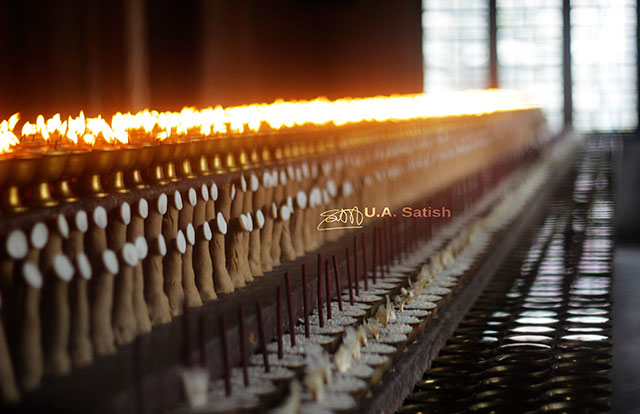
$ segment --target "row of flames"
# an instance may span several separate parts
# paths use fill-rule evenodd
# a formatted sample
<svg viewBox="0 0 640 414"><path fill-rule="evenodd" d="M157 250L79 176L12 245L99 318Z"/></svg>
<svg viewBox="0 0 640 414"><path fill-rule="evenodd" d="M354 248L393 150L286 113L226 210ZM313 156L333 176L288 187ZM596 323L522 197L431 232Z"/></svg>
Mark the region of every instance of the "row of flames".
<svg viewBox="0 0 640 414"><path fill-rule="evenodd" d="M40 114L34 123L25 121L19 133L15 130L20 120L19 112L0 123L0 153L16 152L23 145L45 149L62 146L75 146L92 147L101 143L107 145L132 144L182 138L192 134L204 136L229 135L260 131L262 127L276 130L305 125L319 125L332 124L337 126L366 121L401 121L413 119L479 114L532 108L536 107L523 92L507 90L471 90L458 92L363 98L346 98L333 101L323 98L307 101L286 101L278 100L269 104L255 104L224 108L219 106L200 110L188 106L179 112L160 112L146 109L137 113L116 113L109 124L102 116L93 118L84 116L83 111L76 117L69 117L64 121L59 113L48 119Z"/></svg>

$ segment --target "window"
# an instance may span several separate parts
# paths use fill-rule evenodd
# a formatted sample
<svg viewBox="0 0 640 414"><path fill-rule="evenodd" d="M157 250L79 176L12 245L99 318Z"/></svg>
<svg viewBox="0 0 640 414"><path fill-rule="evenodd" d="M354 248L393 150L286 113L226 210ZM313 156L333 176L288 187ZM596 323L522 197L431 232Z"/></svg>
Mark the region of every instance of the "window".
<svg viewBox="0 0 640 414"><path fill-rule="evenodd" d="M574 121L576 129L587 131L605 131L628 130L636 128L638 123L637 115L636 42L636 0L573 0L571 12L572 62Z"/></svg>
<svg viewBox="0 0 640 414"><path fill-rule="evenodd" d="M488 63L489 59L488 44L488 2L484 0L423 0L423 20L424 86L426 92L435 92L451 90L480 89L486 88L488 83Z"/></svg>
<svg viewBox="0 0 640 414"><path fill-rule="evenodd" d="M583 131L619 131L635 129L638 125L637 94L636 0L571 0L571 42L573 94L573 118L576 129ZM541 107L552 131L559 132L563 125L563 0L496 0L497 16L498 83L500 88L526 90ZM423 20L424 84L425 92L487 88L489 75L489 0L423 0Z"/></svg>
<svg viewBox="0 0 640 414"><path fill-rule="evenodd" d="M551 131L559 132L563 125L562 30L562 0L497 0L498 83L501 88L526 90L541 107L547 119Z"/></svg>

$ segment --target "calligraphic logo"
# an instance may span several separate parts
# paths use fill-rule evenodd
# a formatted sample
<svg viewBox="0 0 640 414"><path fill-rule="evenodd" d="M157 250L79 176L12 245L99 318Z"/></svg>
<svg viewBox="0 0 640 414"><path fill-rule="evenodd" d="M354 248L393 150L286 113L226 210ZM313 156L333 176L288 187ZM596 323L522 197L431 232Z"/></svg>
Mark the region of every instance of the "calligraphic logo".
<svg viewBox="0 0 640 414"><path fill-rule="evenodd" d="M357 206L350 208L341 208L324 211L320 215L322 219L316 229L322 231L348 229L358 229L363 228L364 219L379 218L388 218L398 217L389 207L384 207L380 210L376 210L376 207L365 207L363 212ZM450 209L444 206L440 207L426 206L428 207L402 207L402 212L399 217L409 219L427 219L452 218L452 213Z"/></svg>
<svg viewBox="0 0 640 414"><path fill-rule="evenodd" d="M364 215L356 205L355 207L346 209L333 209L325 211L320 214L322 218L321 222L317 225L317 230L324 231L346 229L358 229L363 227Z"/></svg>

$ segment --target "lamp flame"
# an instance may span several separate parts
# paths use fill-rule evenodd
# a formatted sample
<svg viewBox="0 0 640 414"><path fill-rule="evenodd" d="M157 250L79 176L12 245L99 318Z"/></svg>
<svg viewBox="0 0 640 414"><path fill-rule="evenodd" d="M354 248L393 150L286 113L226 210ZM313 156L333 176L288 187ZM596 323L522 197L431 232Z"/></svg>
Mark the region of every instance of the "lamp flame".
<svg viewBox="0 0 640 414"><path fill-rule="evenodd" d="M277 100L271 103L255 104L224 108L220 106L206 108L201 110L191 107L185 107L179 112L161 112L145 109L134 114L117 112L108 124L99 114L97 118L85 118L83 111L75 118L70 117L63 122L59 113L46 121L42 115L38 116L35 123L25 122L20 138L12 132L19 120L19 114L15 114L8 120L2 122L0 152L10 152L27 137L40 135L48 146L50 136L65 137L70 144L78 145L81 136L84 144L92 146L100 139L109 144L116 145L134 142L179 139L192 134L199 134L208 137L225 134L234 135L260 131L265 128L279 130L307 125L332 125L339 126L361 122L381 122L433 118L448 116L478 115L496 112L529 109L538 107L524 93L510 90L471 90L459 92L370 97L366 98L345 98L331 101L324 97L306 101L289 101Z"/></svg>
<svg viewBox="0 0 640 414"><path fill-rule="evenodd" d="M69 140L74 144L78 144L78 137L83 136L86 129L86 123L83 111L81 111L78 117L74 118L70 117L68 119L68 127L66 135Z"/></svg>
<svg viewBox="0 0 640 414"><path fill-rule="evenodd" d="M40 134L45 141L49 139L49 134L45 120L43 115L38 115L37 119L36 120L36 132Z"/></svg>
<svg viewBox="0 0 640 414"><path fill-rule="evenodd" d="M19 113L15 113L8 119L10 120L5 120L0 123L0 153L10 152L12 147L18 145L19 141L13 131L20 117Z"/></svg>
<svg viewBox="0 0 640 414"><path fill-rule="evenodd" d="M91 144L95 144L97 137L102 137L107 143L112 144L120 143L124 144L128 143L128 135L125 131L120 129L120 125L117 126L117 132L115 132L109 124L100 115L96 118L86 118L86 128L90 135L94 137ZM85 138L85 142L90 143L91 138Z"/></svg>

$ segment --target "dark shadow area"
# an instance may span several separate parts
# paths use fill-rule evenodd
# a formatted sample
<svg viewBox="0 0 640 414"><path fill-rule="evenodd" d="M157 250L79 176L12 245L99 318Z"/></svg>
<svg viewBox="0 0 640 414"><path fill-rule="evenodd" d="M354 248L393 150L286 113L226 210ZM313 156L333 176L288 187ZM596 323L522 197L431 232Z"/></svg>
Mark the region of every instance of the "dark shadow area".
<svg viewBox="0 0 640 414"><path fill-rule="evenodd" d="M640 244L623 244L616 247L614 258L613 319L613 394L612 405L615 413L635 413L640 412L640 362L638 355L640 348Z"/></svg>
<svg viewBox="0 0 640 414"><path fill-rule="evenodd" d="M618 169L619 176L617 192L617 225L618 241L625 243L633 243L640 244L640 140L637 133L622 136L622 152L619 156L620 159Z"/></svg>
<svg viewBox="0 0 640 414"><path fill-rule="evenodd" d="M185 106L235 105L284 99L311 99L321 96L332 98L414 93L423 92L421 1L310 0L238 1L203 0L128 0L64 1L8 0L0 3L0 94L0 120L19 110L26 119L41 113L48 117L57 112L76 115L82 109L88 115L110 115L116 111L132 111L147 107L159 110L178 110Z"/></svg>
<svg viewBox="0 0 640 414"><path fill-rule="evenodd" d="M619 155L617 170L618 175L617 186L617 225L618 241L614 257L613 324L613 408L615 413L636 413L640 411L640 358L638 358L640 347L640 165L640 141L636 134L623 137L622 151Z"/></svg>

